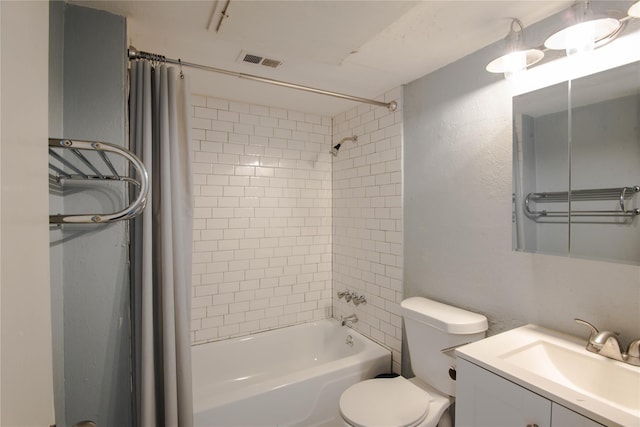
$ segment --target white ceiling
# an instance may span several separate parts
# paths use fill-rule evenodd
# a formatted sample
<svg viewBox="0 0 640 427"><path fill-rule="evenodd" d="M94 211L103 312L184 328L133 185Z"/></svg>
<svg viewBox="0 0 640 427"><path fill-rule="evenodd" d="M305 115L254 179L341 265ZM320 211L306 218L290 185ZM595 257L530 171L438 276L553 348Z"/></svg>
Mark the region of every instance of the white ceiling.
<svg viewBox="0 0 640 427"><path fill-rule="evenodd" d="M164 55L169 58L221 68L363 97L374 98L391 89L414 80L504 37L509 27L509 17L517 17L527 26L563 9L573 2L569 0L486 1L482 0L461 1L339 0L231 0L220 30L215 31L227 0L193 1L106 1L73 0L69 2L111 12L127 18L129 44L140 50ZM333 98L193 69L185 70L191 76L193 93L319 114L334 115L351 107L354 103ZM283 65L275 69L237 62L241 51L258 54L283 61Z"/></svg>

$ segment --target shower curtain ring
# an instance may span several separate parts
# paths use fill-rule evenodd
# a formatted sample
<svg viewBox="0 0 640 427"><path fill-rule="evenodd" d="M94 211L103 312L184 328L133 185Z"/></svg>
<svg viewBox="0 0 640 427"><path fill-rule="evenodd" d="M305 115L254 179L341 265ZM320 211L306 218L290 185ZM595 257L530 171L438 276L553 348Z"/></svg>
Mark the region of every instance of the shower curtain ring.
<svg viewBox="0 0 640 427"><path fill-rule="evenodd" d="M180 78L183 79L184 79L184 75L182 69L182 63L180 58L178 58L179 65L180 71Z"/></svg>

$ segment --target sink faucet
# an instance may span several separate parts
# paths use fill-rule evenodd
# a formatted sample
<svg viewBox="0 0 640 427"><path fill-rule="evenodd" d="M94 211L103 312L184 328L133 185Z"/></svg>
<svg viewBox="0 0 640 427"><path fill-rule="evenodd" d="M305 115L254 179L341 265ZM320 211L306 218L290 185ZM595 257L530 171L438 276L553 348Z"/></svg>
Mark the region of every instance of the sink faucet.
<svg viewBox="0 0 640 427"><path fill-rule="evenodd" d="M351 325L358 322L358 319L355 313L351 315L346 317L341 316L341 325L344 326L348 324L346 323L350 323Z"/></svg>
<svg viewBox="0 0 640 427"><path fill-rule="evenodd" d="M588 322L580 319L573 319L578 323L585 326L590 329L590 334L586 348L589 351L609 358L627 363L636 366L640 366L640 339L634 341L630 343L626 352L622 352L620 345L617 338L618 333L606 331L599 332L597 328Z"/></svg>

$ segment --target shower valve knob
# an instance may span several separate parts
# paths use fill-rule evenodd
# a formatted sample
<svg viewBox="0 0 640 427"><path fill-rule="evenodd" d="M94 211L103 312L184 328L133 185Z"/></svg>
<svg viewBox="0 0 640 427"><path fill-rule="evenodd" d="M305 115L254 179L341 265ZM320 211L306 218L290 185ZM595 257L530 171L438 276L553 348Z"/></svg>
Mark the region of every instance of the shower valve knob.
<svg viewBox="0 0 640 427"><path fill-rule="evenodd" d="M354 304L357 306L360 304L365 304L367 301L365 296L359 295L355 295L354 293L353 300L352 298Z"/></svg>

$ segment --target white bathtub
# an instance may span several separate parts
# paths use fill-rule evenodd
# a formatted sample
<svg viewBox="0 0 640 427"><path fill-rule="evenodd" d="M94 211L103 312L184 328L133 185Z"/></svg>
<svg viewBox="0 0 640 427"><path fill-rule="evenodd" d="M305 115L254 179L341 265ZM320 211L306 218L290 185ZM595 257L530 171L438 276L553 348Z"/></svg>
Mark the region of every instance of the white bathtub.
<svg viewBox="0 0 640 427"><path fill-rule="evenodd" d="M353 384L391 370L391 356L390 352L351 329L341 326L334 318L321 321L288 327L239 338L194 346L192 350L192 358L195 426L236 427L262 426L296 426L300 427L340 425L338 402L341 392ZM348 335L352 337L353 345L346 344Z"/></svg>

